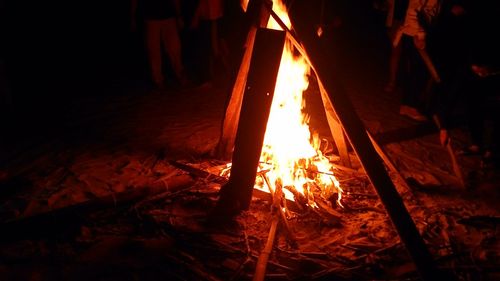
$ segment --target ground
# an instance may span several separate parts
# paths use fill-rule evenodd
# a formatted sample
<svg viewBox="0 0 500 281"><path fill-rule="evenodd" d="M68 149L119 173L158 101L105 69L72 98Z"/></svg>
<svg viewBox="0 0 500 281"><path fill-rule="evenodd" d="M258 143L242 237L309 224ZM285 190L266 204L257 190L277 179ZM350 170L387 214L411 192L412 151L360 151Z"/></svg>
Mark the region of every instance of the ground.
<svg viewBox="0 0 500 281"><path fill-rule="evenodd" d="M173 164L183 163L211 173L220 172L227 162L215 158L211 153L218 142L226 103L232 84L230 75L217 78L211 86L153 91L142 81L124 81L65 99L51 118L27 118L11 127L3 143L0 176L1 218L0 280L252 280L257 260L266 243L272 222L277 219L268 202L261 197L254 197L250 208L230 223L219 224L209 220L210 210L214 207L223 178L198 174ZM383 88L385 80L387 51L382 28L374 26L361 32L356 19L345 19L343 34L326 43L333 44L340 39L342 58L331 63L341 63L345 71L341 78L358 115L396 168L390 174L414 222L439 268L461 280L498 280L500 246L498 239L500 181L498 168L481 169L479 158L462 156L457 158L468 185L464 188L459 186L447 150L439 144L437 130L432 122L418 123L398 115L399 91L384 93ZM288 230L280 222L267 267L267 280L418 280L418 274L386 212L358 161L357 155L350 153L355 169L338 172L347 190L356 195L344 199L344 208L331 203L332 212L341 216L310 210L288 213ZM312 128L332 142L316 83L312 78L307 98ZM454 150L467 143L467 131L460 125L452 130ZM52 127L38 123L58 119Z"/></svg>

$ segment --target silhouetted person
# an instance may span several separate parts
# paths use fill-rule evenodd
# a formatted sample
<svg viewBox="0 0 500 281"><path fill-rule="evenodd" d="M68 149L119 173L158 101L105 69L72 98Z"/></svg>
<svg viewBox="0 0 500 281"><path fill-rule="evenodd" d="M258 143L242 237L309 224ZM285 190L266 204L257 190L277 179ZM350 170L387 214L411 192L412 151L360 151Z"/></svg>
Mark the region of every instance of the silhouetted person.
<svg viewBox="0 0 500 281"><path fill-rule="evenodd" d="M388 32L388 36L390 40L391 44L391 49L389 60L389 78L387 83L384 88L384 91L388 92L392 92L396 86L397 77L398 69L400 61L402 46L401 44L392 44L395 39L395 35L403 23L408 5L408 0L387 0L387 13L385 25L386 25Z"/></svg>
<svg viewBox="0 0 500 281"><path fill-rule="evenodd" d="M222 29L222 20L224 16L224 0L199 0L198 4L195 10L191 23L191 29L198 35L199 43L200 43L197 48L199 62L198 67L199 79L202 84L211 82L215 74L215 66L216 62L221 62L225 72L229 69L228 57L228 51L226 43L221 33Z"/></svg>
<svg viewBox="0 0 500 281"><path fill-rule="evenodd" d="M441 83L436 84L431 94L429 105L438 107L435 110L440 122L440 137L443 144L447 142L447 132L449 128L454 108L458 102L463 96L471 77L470 62L470 48L471 40L470 33L469 8L465 0L444 0L442 6L438 21L433 32L431 41L430 52L441 79Z"/></svg>
<svg viewBox="0 0 500 281"><path fill-rule="evenodd" d="M165 82L162 65L163 64L162 53L162 49L168 57L171 66L175 77L176 82L182 85L186 83L186 79L182 59L182 54L181 43L179 35L179 30L183 28L183 24L179 0L131 0L131 21L132 29L137 29L137 18L144 19L146 48L150 69L151 79L155 86L161 89L165 87Z"/></svg>
<svg viewBox="0 0 500 281"><path fill-rule="evenodd" d="M438 0L430 0L426 1L414 0L409 0L408 6L403 23L396 33L393 43L394 47L401 43L401 54L399 70L399 78L402 84L402 98L399 113L412 119L418 121L424 121L428 119L418 110L421 95L425 90L429 76L429 72L420 54L420 50L426 52L426 48L428 28L436 18L440 7Z"/></svg>
<svg viewBox="0 0 500 281"><path fill-rule="evenodd" d="M466 112L466 119L470 135L470 144L460 152L466 155L482 155L484 162L498 161L500 137L500 54L499 55L500 45L495 37L500 30L500 4L493 2L476 2L470 1L463 11L451 8L452 14L459 14L466 13L468 20L465 27L457 29L457 31L465 30L463 40L456 39L454 43L462 45L455 46L455 50L442 50L441 55L445 58L451 58L455 51L467 47L464 55L456 54L457 60L447 61L444 73L451 76L451 83L441 92L447 99L441 103L439 114L444 121L444 126L440 133L441 143L445 144L449 139L447 122L452 117L452 111L459 94L463 94ZM460 38L461 33L457 33L455 37ZM466 74L456 73L458 69ZM463 89L463 93L454 89ZM465 59L465 67L461 65ZM459 27L456 22L450 21ZM453 4L458 5L456 0Z"/></svg>

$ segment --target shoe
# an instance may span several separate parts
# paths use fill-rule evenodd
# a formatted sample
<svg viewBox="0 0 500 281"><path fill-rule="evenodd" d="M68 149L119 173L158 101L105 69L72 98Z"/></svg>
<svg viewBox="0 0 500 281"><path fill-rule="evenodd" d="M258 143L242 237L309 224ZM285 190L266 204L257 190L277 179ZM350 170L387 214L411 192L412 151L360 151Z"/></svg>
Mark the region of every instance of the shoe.
<svg viewBox="0 0 500 281"><path fill-rule="evenodd" d="M470 145L468 146L467 146L458 151L457 152L458 155L468 156L479 155L481 154L481 150L479 146L477 145Z"/></svg>
<svg viewBox="0 0 500 281"><path fill-rule="evenodd" d="M418 110L412 107L404 105L403 105L401 106L400 107L400 112L399 110L400 115L402 115L410 118L416 121L421 122L427 121L427 117L418 112Z"/></svg>

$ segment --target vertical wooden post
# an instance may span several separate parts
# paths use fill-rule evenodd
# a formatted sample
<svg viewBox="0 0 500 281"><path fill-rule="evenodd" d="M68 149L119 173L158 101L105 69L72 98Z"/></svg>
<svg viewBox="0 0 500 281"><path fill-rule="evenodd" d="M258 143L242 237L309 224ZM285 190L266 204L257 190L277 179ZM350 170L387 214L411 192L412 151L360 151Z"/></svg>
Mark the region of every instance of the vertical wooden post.
<svg viewBox="0 0 500 281"><path fill-rule="evenodd" d="M265 27L269 19L270 15L268 11L263 5L273 5L265 0L251 0L248 5L247 14L251 21L245 45L245 49L238 73L232 89L230 100L226 109L226 110L219 142L215 150L215 156L220 159L230 160L233 151L235 139L244 91L250 66L250 60L252 56L256 33L258 27Z"/></svg>
<svg viewBox="0 0 500 281"><path fill-rule="evenodd" d="M285 40L285 32L267 29L257 29L254 48L244 94L236 136L232 162L231 175L228 183L221 188L219 200L214 212L218 215L233 215L248 208L251 200L261 152L270 111Z"/></svg>

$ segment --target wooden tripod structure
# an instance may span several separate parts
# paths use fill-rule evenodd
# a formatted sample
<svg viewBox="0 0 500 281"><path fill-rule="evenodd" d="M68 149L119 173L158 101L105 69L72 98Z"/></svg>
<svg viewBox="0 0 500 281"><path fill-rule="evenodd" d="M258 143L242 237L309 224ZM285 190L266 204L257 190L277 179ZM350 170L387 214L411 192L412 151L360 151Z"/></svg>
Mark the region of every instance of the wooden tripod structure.
<svg viewBox="0 0 500 281"><path fill-rule="evenodd" d="M264 0L251 0L248 7L248 12L253 12L258 19L248 32L246 50L237 76L226 112L220 141L217 151L219 158L229 159L232 153L232 167L230 181L221 188L220 196L214 215L232 215L249 208L268 117L285 37L291 41L295 47L308 62L316 75L328 123L338 149L341 160L345 166L350 166L347 143L351 145L379 196L401 239L413 260L423 280L437 280L438 272L431 256L412 219L387 172L384 162L393 170L394 167L364 127L346 93L342 84L329 78L336 70L317 54L307 55L305 47L297 39L293 32L288 29ZM262 28L271 16L280 24L284 32L272 31Z"/></svg>

